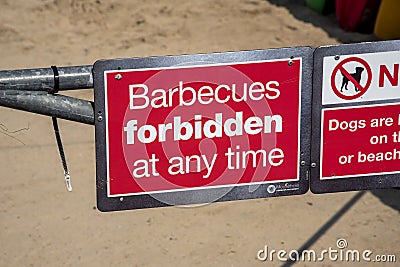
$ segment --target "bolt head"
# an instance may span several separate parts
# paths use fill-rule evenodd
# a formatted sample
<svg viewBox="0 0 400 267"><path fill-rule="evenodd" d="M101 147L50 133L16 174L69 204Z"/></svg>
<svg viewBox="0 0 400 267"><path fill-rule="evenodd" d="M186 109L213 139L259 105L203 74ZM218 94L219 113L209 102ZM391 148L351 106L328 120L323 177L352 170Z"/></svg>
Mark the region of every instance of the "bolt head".
<svg viewBox="0 0 400 267"><path fill-rule="evenodd" d="M275 193L276 191L276 186L274 185L269 185L267 188L267 192L271 194Z"/></svg>
<svg viewBox="0 0 400 267"><path fill-rule="evenodd" d="M103 117L102 116L98 116L97 120L100 122L103 121Z"/></svg>
<svg viewBox="0 0 400 267"><path fill-rule="evenodd" d="M115 77L115 79L120 80L122 79L122 75L120 74L116 74Z"/></svg>

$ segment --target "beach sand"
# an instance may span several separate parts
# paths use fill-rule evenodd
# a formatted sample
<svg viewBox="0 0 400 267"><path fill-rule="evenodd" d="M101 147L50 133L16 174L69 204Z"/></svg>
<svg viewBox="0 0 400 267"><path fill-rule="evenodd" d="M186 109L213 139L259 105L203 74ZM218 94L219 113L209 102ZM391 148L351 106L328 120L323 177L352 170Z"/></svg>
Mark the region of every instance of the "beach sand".
<svg viewBox="0 0 400 267"><path fill-rule="evenodd" d="M366 191L345 214L323 233L317 231L359 192L296 196L216 203L198 207L174 207L107 213L100 213L96 208L94 127L67 121L60 121L60 129L71 174L73 191L67 192L50 118L0 107L0 243L0 266L279 266L284 264L278 260L262 262L257 259L257 252L267 245L269 249L288 251L298 249L311 238L313 242L310 248L319 251L330 248L337 249L336 243L339 238L346 238L349 249L370 250L377 254L396 254L400 262L400 236L399 191L391 190ZM49 0L44 1L0 0L0 70L13 69L77 65L90 65L99 59L187 54L301 46L317 46L369 40L375 40L373 36L345 32L338 27L333 15L324 17L293 1L263 1L215 0L190 1L170 0L115 1ZM318 263L300 262L294 266L346 266L346 263L326 260ZM93 89L66 93L76 97L93 100ZM395 266L395 264L376 264L370 266ZM356 267L367 263L355 263Z"/></svg>

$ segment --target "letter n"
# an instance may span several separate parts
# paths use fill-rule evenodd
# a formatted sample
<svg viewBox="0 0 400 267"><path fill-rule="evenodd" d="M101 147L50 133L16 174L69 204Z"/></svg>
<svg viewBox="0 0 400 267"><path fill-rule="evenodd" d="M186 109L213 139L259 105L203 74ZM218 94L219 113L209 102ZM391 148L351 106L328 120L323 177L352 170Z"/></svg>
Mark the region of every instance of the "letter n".
<svg viewBox="0 0 400 267"><path fill-rule="evenodd" d="M394 64L394 71L393 75L391 74L385 65L380 65L379 80L379 87L384 87L384 82L385 75L391 84L393 86L398 86L399 82L399 64Z"/></svg>

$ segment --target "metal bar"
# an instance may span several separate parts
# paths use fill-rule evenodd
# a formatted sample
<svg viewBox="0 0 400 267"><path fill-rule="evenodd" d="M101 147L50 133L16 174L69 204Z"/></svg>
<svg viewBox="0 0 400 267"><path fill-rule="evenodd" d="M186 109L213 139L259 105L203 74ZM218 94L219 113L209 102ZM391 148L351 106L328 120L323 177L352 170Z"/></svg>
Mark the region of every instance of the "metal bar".
<svg viewBox="0 0 400 267"><path fill-rule="evenodd" d="M0 106L2 106L25 111L45 115L87 124L94 125L94 103L92 102L62 95L55 95L44 92L30 91L0 90Z"/></svg>
<svg viewBox="0 0 400 267"><path fill-rule="evenodd" d="M53 70L50 68L27 69L19 70L8 70L0 71L0 91L7 90L39 91L43 91L52 92L54 89L54 75ZM57 67L59 74L59 90L75 90L80 89L93 88L92 65L87 66Z"/></svg>

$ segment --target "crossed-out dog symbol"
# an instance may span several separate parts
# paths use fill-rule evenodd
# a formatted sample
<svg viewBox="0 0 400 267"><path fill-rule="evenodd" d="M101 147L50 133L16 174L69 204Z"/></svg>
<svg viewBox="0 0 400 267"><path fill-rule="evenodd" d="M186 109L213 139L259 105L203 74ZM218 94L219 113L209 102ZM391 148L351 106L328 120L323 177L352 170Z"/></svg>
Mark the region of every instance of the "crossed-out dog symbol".
<svg viewBox="0 0 400 267"><path fill-rule="evenodd" d="M359 84L361 79L362 73L365 69L362 67L356 67L354 73L349 73L354 79ZM342 70L341 73L343 77L342 81L341 88L340 92L343 92L343 89L348 90L348 86L347 88L349 81L350 81L348 77L342 73ZM361 91L356 87L358 86L354 85L355 91L357 92Z"/></svg>
<svg viewBox="0 0 400 267"><path fill-rule="evenodd" d="M357 57L348 57L343 60L337 64L335 68L334 68L330 77L331 85L334 94L338 97L345 100L353 100L359 98L365 94L369 88L371 84L372 80L372 70L367 61L361 58ZM354 93L350 93L348 87L350 81L354 88ZM350 71L354 71L351 74ZM345 90L348 93L344 93Z"/></svg>

